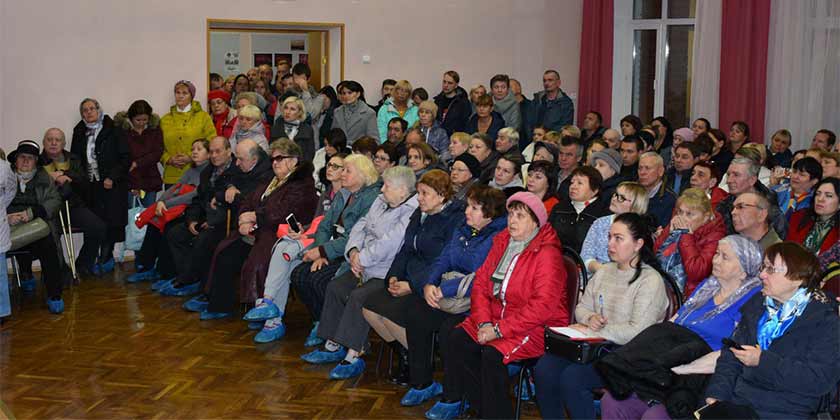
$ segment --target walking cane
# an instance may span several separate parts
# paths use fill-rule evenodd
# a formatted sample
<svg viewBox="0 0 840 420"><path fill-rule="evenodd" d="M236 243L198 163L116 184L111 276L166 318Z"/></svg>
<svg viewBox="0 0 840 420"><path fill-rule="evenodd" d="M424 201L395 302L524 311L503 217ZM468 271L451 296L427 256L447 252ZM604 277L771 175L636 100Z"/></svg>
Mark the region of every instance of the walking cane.
<svg viewBox="0 0 840 420"><path fill-rule="evenodd" d="M77 278L75 267L75 255L72 243L72 229L70 225L69 208L67 201L65 201L67 212L67 220L65 223L65 214L59 209L59 217L66 249L65 255L67 256L73 278L75 281Z"/></svg>
<svg viewBox="0 0 840 420"><path fill-rule="evenodd" d="M226 215L226 237L230 235L231 212L231 211L228 207Z"/></svg>

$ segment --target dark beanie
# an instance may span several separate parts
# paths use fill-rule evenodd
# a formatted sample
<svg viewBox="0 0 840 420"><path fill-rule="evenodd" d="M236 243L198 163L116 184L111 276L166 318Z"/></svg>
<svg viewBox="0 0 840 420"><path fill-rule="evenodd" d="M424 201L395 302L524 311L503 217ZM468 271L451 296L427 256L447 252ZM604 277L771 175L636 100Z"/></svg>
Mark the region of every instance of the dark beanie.
<svg viewBox="0 0 840 420"><path fill-rule="evenodd" d="M463 163L469 170L473 178L478 178L481 174L481 166L479 161L475 157L470 154L465 152L455 158L453 163L459 161Z"/></svg>

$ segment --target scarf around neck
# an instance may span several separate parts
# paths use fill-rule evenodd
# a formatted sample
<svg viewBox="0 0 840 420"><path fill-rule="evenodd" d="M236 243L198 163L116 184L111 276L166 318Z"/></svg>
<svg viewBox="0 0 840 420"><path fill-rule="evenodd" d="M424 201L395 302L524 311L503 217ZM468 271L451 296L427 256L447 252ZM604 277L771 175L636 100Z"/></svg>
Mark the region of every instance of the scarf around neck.
<svg viewBox="0 0 840 420"><path fill-rule="evenodd" d="M757 339L759 345L762 350L767 350L774 340L784 334L798 317L801 316L810 301L811 293L805 288L800 288L789 300L780 305L779 302L769 296L765 297L765 311L758 323Z"/></svg>
<svg viewBox="0 0 840 420"><path fill-rule="evenodd" d="M538 227L524 240L519 241L510 237L509 241L504 253L497 266L491 278L494 284L494 294L496 291L496 284L500 286L504 279L513 259L524 251L524 250L535 237L539 231Z"/></svg>
<svg viewBox="0 0 840 420"><path fill-rule="evenodd" d="M25 192L27 183L33 179L36 173L37 169L28 172L18 171L16 173L20 188L21 192Z"/></svg>

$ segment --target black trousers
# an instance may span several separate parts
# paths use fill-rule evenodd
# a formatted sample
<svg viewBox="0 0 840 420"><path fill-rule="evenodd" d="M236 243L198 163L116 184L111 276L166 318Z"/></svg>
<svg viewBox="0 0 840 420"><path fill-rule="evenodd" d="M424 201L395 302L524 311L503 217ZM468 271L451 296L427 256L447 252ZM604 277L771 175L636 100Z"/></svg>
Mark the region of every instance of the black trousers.
<svg viewBox="0 0 840 420"><path fill-rule="evenodd" d="M166 231L169 226L174 226L178 225L177 221L173 220L165 227L163 232L151 225L147 226L146 233L141 248L136 255L135 264L143 266L146 271L155 266L162 279L169 279L177 276L177 271L170 247L164 242Z"/></svg>
<svg viewBox="0 0 840 420"><path fill-rule="evenodd" d="M39 260L41 267L41 278L45 285L46 289L46 293L49 298L57 298L61 296L63 284L61 266L58 257L58 251L52 236L49 235L21 249L31 253L32 258L22 258L18 257L18 263L22 264L24 259L28 262L28 266L31 271L31 263L33 259Z"/></svg>
<svg viewBox="0 0 840 420"><path fill-rule="evenodd" d="M241 269L253 246L239 239L231 242L225 248L218 251L216 255L210 284L208 312L214 312L235 313L238 308L238 289Z"/></svg>
<svg viewBox="0 0 840 420"><path fill-rule="evenodd" d="M465 395L472 406L478 408L480 418L485 419L495 418L508 419L514 415L510 398L508 394L508 384L509 378L507 369L503 362L503 355L492 346L478 344L462 328L455 328L448 339L451 350L449 355L452 363L447 363L444 368L448 385L458 391L458 395ZM454 381L449 383L451 377Z"/></svg>
<svg viewBox="0 0 840 420"><path fill-rule="evenodd" d="M314 321L319 321L321 316L328 284L332 281L343 261L342 259L337 259L324 266L319 270L315 272L311 272L312 262L306 262L299 265L292 271L291 278L291 283L300 299L308 309Z"/></svg>
<svg viewBox="0 0 840 420"><path fill-rule="evenodd" d="M424 299L412 293L406 306L406 332L409 352L410 382L414 387L431 383L433 379L432 359L434 350L434 344L432 340L434 332L438 332L438 343L444 368L450 363L449 352L449 341L450 335L455 326L461 323L466 318L464 314L454 315L428 306ZM461 394L447 396L448 389L444 383L444 398L451 400L461 399Z"/></svg>
<svg viewBox="0 0 840 420"><path fill-rule="evenodd" d="M107 237L107 230L104 221L91 210L86 207L77 207L70 210L71 227L79 229L84 233L84 240L77 259L77 265L82 267L89 268L95 264L100 254L102 246L106 243ZM110 245L111 254L103 254L103 257L112 255L113 251L113 244Z"/></svg>
<svg viewBox="0 0 840 420"><path fill-rule="evenodd" d="M212 226L204 230L200 230L197 236L192 234L185 223L180 223L167 230L165 236L174 260L178 276L178 281L185 284L190 284L201 281L205 283L209 272L211 259L216 246L225 236L224 226L216 227Z"/></svg>

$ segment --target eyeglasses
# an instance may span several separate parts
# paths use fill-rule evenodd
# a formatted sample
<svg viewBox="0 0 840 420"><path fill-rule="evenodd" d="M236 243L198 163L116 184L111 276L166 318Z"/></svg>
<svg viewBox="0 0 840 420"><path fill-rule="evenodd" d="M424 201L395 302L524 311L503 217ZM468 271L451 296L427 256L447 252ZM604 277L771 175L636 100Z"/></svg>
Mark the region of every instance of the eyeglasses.
<svg viewBox="0 0 840 420"><path fill-rule="evenodd" d="M742 203L736 203L733 207L738 210L744 210L745 208L752 207L761 210L765 210L761 206L752 204Z"/></svg>
<svg viewBox="0 0 840 420"><path fill-rule="evenodd" d="M382 162L389 161L390 159L389 157L375 156L374 156L373 160L376 162Z"/></svg>
<svg viewBox="0 0 840 420"><path fill-rule="evenodd" d="M764 264L763 264L761 268L761 272L765 272L769 274L782 273L782 274L787 272L787 267L785 266L776 267L772 265Z"/></svg>
<svg viewBox="0 0 840 420"><path fill-rule="evenodd" d="M345 167L342 165L340 165L332 163L328 163L327 165L328 169L332 169L334 170L338 169L342 169Z"/></svg>
<svg viewBox="0 0 840 420"><path fill-rule="evenodd" d="M627 201L630 201L630 199L622 195L617 192L614 192L612 196L612 198L616 199L618 203L623 203Z"/></svg>
<svg viewBox="0 0 840 420"><path fill-rule="evenodd" d="M278 163L285 159L292 158L294 157L292 156L277 155L272 157L272 161Z"/></svg>

